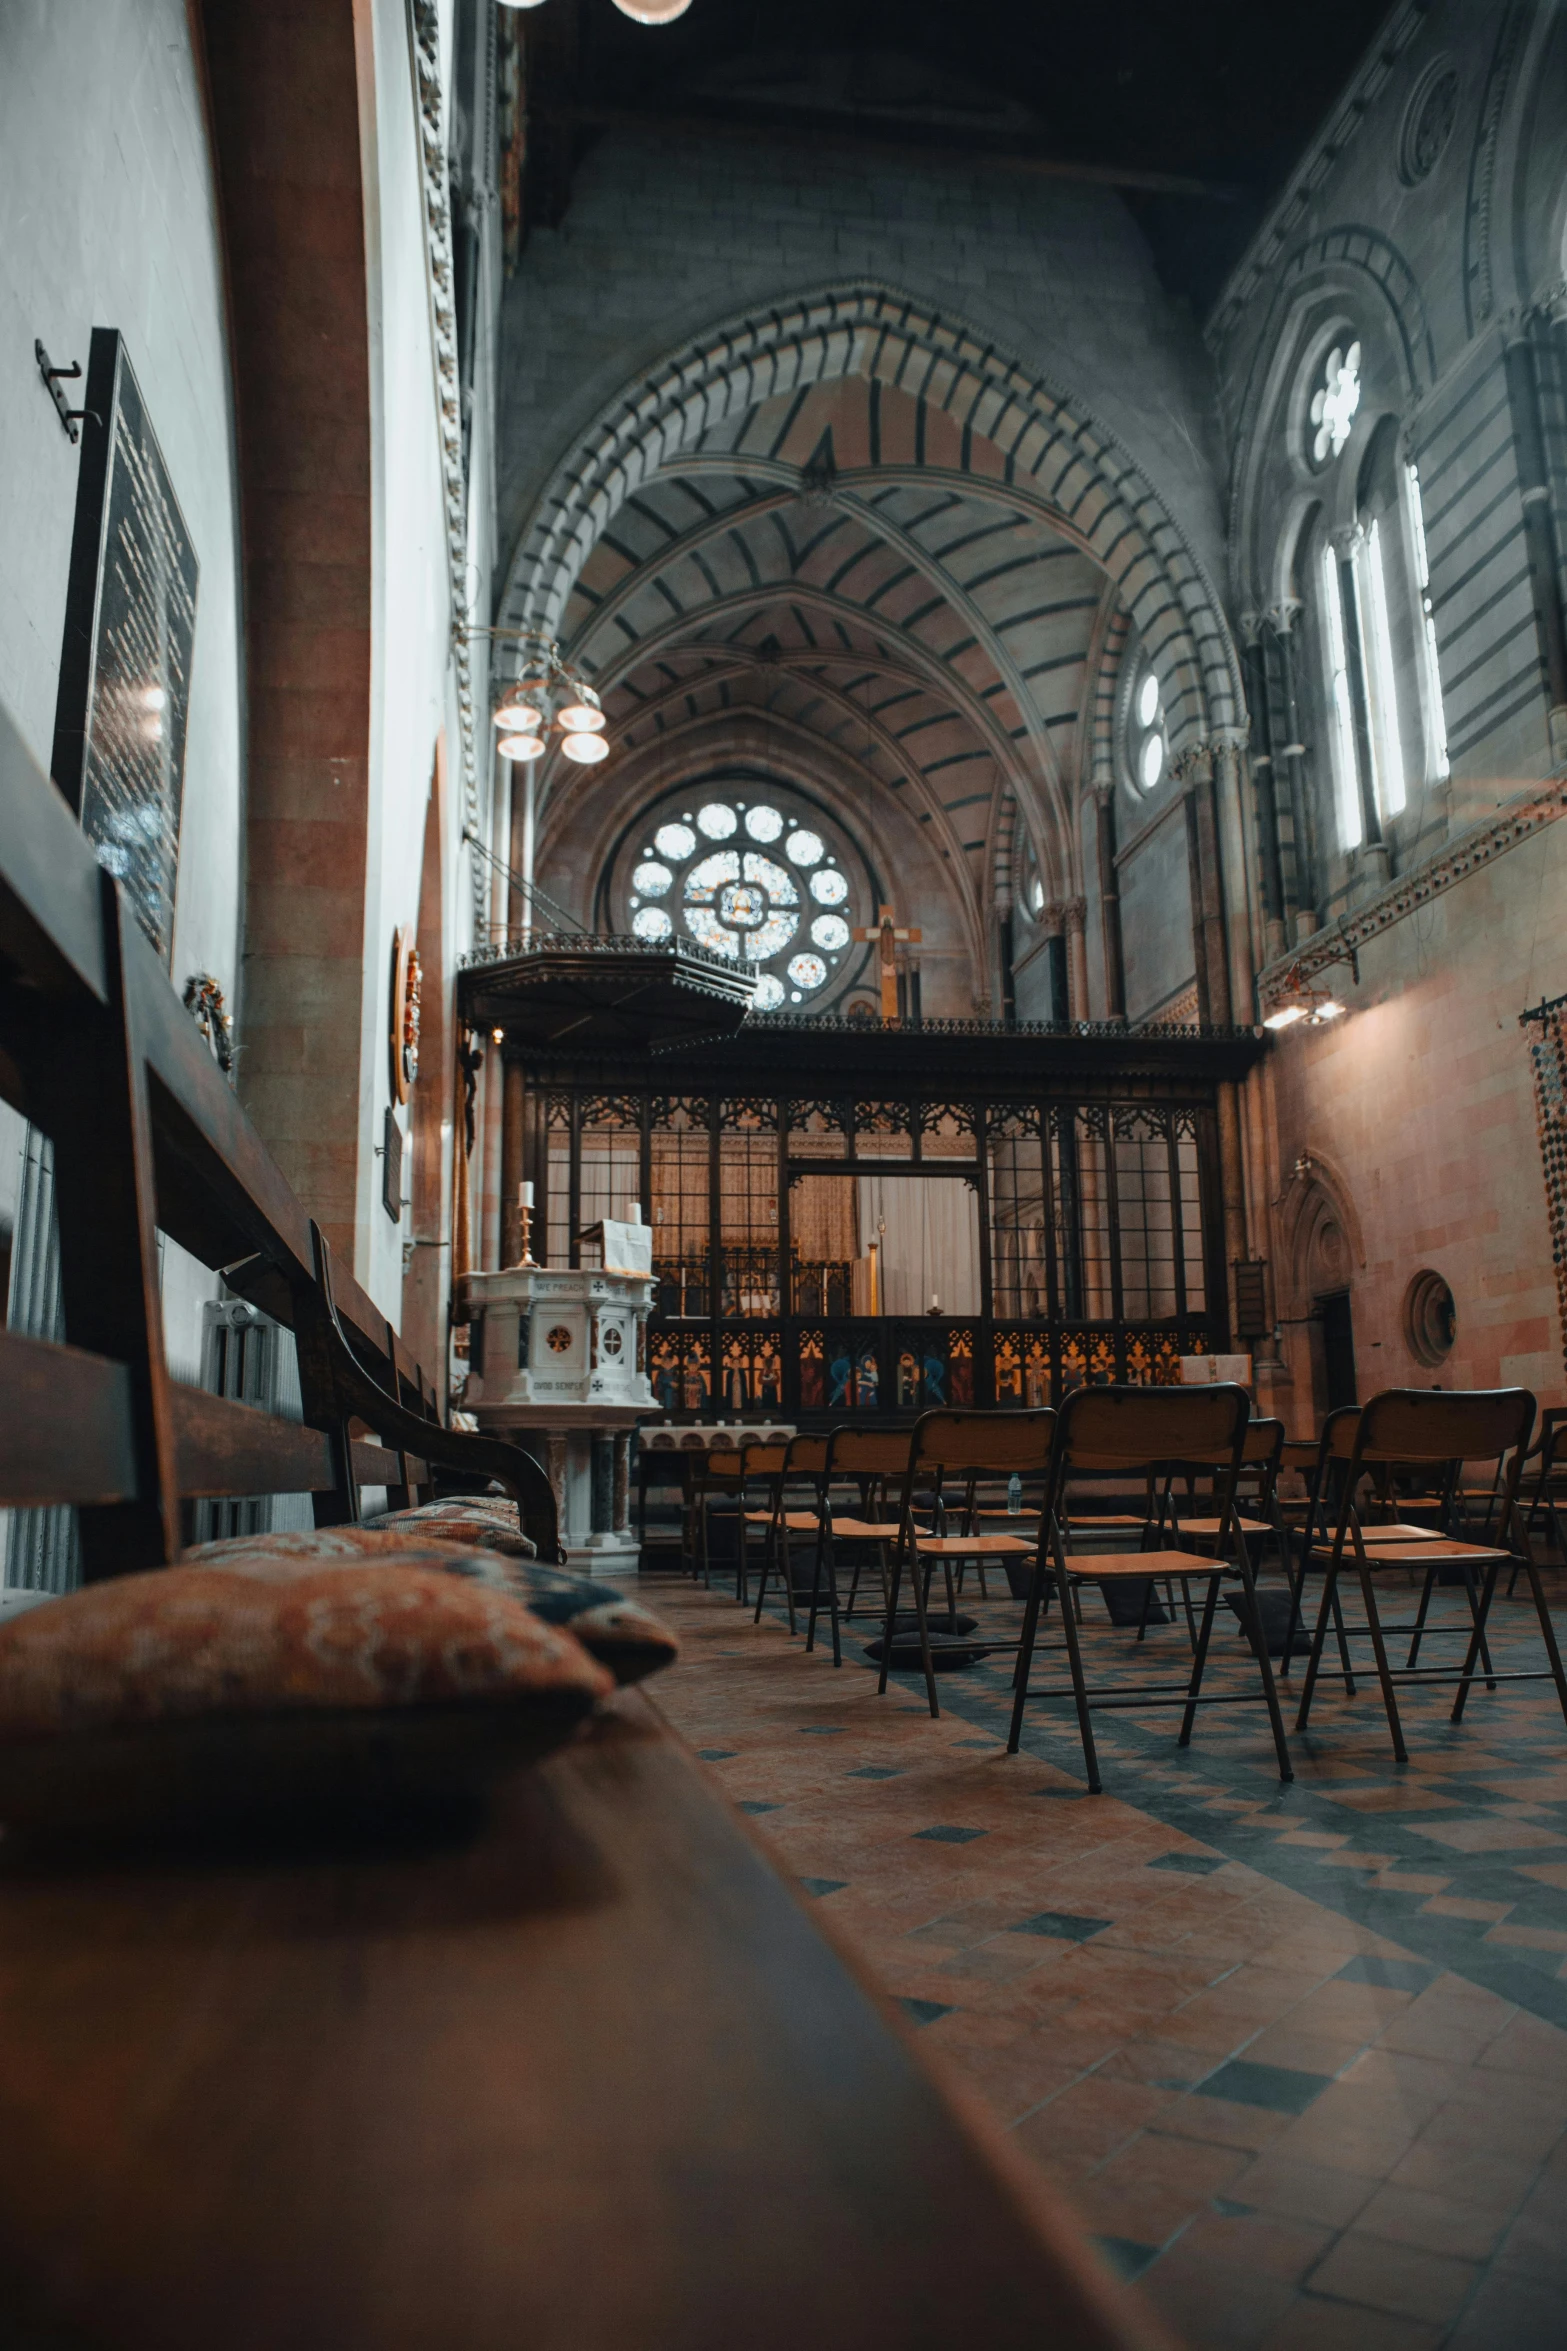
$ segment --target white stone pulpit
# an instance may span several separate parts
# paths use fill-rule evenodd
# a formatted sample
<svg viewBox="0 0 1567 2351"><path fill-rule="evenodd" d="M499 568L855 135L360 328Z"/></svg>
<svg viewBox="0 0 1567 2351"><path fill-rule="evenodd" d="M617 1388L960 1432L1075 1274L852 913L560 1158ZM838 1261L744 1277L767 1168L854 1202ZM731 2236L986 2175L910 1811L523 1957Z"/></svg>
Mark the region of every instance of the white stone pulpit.
<svg viewBox="0 0 1567 2351"><path fill-rule="evenodd" d="M637 1565L638 1545L629 1523L629 1440L638 1420L657 1408L647 1376L647 1323L653 1291L650 1228L606 1222L603 1228L604 1267L575 1269L520 1266L468 1275L464 1290L475 1329L463 1402L482 1428L520 1441L542 1461L552 1481L569 1561L582 1572L608 1572Z"/></svg>

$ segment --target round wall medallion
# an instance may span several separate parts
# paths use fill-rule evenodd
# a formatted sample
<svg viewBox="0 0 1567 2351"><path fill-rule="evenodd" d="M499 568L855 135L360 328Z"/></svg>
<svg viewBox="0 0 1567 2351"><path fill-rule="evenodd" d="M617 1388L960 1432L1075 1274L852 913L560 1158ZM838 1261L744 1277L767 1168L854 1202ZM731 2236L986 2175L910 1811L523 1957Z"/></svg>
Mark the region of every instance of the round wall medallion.
<svg viewBox="0 0 1567 2351"><path fill-rule="evenodd" d="M1433 170L1450 137L1456 117L1460 84L1457 68L1446 58L1437 60L1420 79L1406 109L1400 143L1399 169L1406 184L1413 186L1424 180Z"/></svg>
<svg viewBox="0 0 1567 2351"><path fill-rule="evenodd" d="M549 1329L547 1336L547 1344L552 1353L561 1354L569 1351L572 1345L572 1331L566 1326L557 1324Z"/></svg>
<svg viewBox="0 0 1567 2351"><path fill-rule="evenodd" d="M623 1334L619 1327L611 1325L604 1328L601 1333L600 1344L601 1352L606 1359L613 1360L618 1359L623 1352L624 1342Z"/></svg>
<svg viewBox="0 0 1567 2351"><path fill-rule="evenodd" d="M390 1052L393 1100L404 1103L418 1074L422 983L422 963L410 931L400 928L394 933L392 959Z"/></svg>
<svg viewBox="0 0 1567 2351"><path fill-rule="evenodd" d="M1404 1299L1403 1320L1406 1344L1417 1361L1431 1368L1440 1364L1451 1354L1456 1338L1456 1306L1450 1287L1442 1276L1432 1269L1425 1269L1414 1275Z"/></svg>

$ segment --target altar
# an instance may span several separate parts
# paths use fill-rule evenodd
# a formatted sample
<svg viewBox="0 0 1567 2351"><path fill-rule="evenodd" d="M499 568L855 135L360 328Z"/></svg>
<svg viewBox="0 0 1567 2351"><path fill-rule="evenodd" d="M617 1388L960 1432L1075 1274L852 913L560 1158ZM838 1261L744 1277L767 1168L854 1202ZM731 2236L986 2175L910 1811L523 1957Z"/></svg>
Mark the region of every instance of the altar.
<svg viewBox="0 0 1567 2351"><path fill-rule="evenodd" d="M602 1267L546 1268L527 1263L465 1277L464 1292L470 1324L470 1369L462 1404L484 1430L503 1434L534 1454L552 1480L568 1562L580 1572L606 1575L635 1569L639 1551L629 1512L631 1438L638 1422L656 1408L647 1372L647 1325L653 1290L650 1229L606 1220L601 1229ZM641 1259L648 1271L628 1270Z"/></svg>

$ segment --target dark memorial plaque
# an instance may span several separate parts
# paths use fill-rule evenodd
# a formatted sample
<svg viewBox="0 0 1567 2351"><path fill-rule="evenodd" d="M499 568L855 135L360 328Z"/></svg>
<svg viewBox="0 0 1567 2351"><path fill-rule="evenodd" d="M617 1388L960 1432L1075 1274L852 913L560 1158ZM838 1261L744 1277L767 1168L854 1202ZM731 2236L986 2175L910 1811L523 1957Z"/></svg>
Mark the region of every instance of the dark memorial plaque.
<svg viewBox="0 0 1567 2351"><path fill-rule="evenodd" d="M196 555L122 341L116 330L94 329L87 373L83 437L51 769L107 869L121 880L142 927L167 962L171 954L198 570Z"/></svg>

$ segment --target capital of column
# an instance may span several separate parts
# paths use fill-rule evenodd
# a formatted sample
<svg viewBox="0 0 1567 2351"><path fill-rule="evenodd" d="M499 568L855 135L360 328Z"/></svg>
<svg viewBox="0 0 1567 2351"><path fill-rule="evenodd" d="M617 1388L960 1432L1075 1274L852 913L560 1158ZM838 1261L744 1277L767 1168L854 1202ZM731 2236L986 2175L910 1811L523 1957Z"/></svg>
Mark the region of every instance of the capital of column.
<svg viewBox="0 0 1567 2351"><path fill-rule="evenodd" d="M1064 927L1068 934L1081 934L1085 928L1087 909L1086 899L1079 897L1062 902L1060 908Z"/></svg>
<svg viewBox="0 0 1567 2351"><path fill-rule="evenodd" d="M1282 598L1265 609L1261 618L1276 636L1283 637L1291 634L1296 621L1304 609L1303 600L1296 598Z"/></svg>
<svg viewBox="0 0 1567 2351"><path fill-rule="evenodd" d="M1169 771L1173 780L1187 790L1211 780L1213 747L1210 738L1200 737L1185 746L1172 758Z"/></svg>

